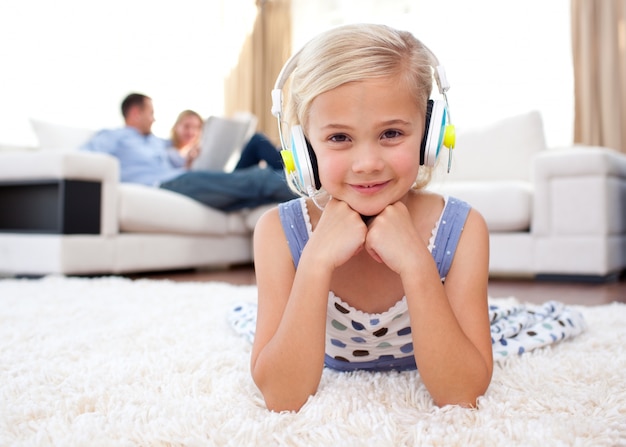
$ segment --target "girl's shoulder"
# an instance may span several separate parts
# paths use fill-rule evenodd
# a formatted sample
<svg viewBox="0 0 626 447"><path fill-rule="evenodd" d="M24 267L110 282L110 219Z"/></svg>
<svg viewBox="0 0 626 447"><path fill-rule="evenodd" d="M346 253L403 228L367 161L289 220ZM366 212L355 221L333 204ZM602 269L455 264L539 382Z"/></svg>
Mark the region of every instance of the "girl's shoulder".
<svg viewBox="0 0 626 447"><path fill-rule="evenodd" d="M311 227L307 212L306 204L306 200L302 198L296 198L273 207L263 213L255 225L254 236L255 258L257 257L257 253L271 253L271 257L276 255L276 247L280 246L284 244L288 249L295 264L297 265L301 252L309 237L311 232Z"/></svg>
<svg viewBox="0 0 626 447"><path fill-rule="evenodd" d="M257 221L255 228L255 236L257 233L264 234L276 234L277 230L284 233L289 237L289 233L295 230L298 233L305 235L310 232L310 220L305 198L296 198L289 201L280 203L263 212Z"/></svg>
<svg viewBox="0 0 626 447"><path fill-rule="evenodd" d="M411 196L414 203L421 207L424 207L430 209L442 209L444 204L447 198L443 195L432 191L420 189L422 190L417 190L411 191Z"/></svg>
<svg viewBox="0 0 626 447"><path fill-rule="evenodd" d="M466 202L456 197L445 195L430 191L421 190L414 193L413 198L413 206L419 210L419 214L423 216L432 215L442 215L446 210L462 208L471 209L471 206Z"/></svg>
<svg viewBox="0 0 626 447"><path fill-rule="evenodd" d="M423 229L427 227L431 228L440 218L447 204L447 197L430 191L420 190L411 193L409 202L407 204L410 213L413 217L415 223L418 227Z"/></svg>

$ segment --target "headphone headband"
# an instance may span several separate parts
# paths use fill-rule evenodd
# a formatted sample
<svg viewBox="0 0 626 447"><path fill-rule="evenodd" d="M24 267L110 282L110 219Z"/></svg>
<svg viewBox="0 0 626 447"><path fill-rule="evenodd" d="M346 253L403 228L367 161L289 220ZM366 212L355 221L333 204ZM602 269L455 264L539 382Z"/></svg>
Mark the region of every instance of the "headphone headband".
<svg viewBox="0 0 626 447"><path fill-rule="evenodd" d="M271 93L272 101L272 106L271 111L272 115L280 120L282 113L283 95L282 90L287 79L296 68L298 57L302 50L301 49L290 57L283 66L277 78L273 89Z"/></svg>
<svg viewBox="0 0 626 447"><path fill-rule="evenodd" d="M282 90L287 80L296 68L299 56L304 47L295 53L286 61L278 75L273 89L271 93L272 103L271 112L273 116L277 118L282 117L283 109L283 95ZM446 94L450 87L444 67L440 65L437 57L427 46L420 41L420 43L426 51L430 54L436 65L431 65L433 72L433 76L439 92L445 98L447 106L447 98Z"/></svg>

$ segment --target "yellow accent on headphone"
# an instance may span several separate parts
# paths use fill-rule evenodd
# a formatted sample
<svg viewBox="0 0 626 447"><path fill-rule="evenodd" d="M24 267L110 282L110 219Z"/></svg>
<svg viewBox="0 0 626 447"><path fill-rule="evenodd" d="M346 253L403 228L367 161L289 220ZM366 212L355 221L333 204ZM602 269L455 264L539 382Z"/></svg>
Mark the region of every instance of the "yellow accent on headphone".
<svg viewBox="0 0 626 447"><path fill-rule="evenodd" d="M288 173L292 173L296 171L295 163L292 152L288 150L281 150L280 152L285 168Z"/></svg>
<svg viewBox="0 0 626 447"><path fill-rule="evenodd" d="M454 126L449 124L445 126L444 134L443 143L444 146L452 150L455 146L456 138L455 128Z"/></svg>

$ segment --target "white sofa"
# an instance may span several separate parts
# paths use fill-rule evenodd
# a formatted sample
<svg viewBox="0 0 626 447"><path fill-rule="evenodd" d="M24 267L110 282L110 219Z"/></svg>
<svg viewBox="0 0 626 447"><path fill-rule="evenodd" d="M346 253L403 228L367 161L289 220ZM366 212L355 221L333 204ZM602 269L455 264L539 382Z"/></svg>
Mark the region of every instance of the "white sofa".
<svg viewBox="0 0 626 447"><path fill-rule="evenodd" d="M506 119L483 128L458 133L451 174L441 172L447 165L447 154L443 155L439 168L430 187L434 190L456 196L469 202L484 216L490 231L490 276L523 276L601 280L617 278L626 266L626 156L608 148L581 146L547 149L541 115L535 111Z"/></svg>
<svg viewBox="0 0 626 447"><path fill-rule="evenodd" d="M210 208L180 194L146 186L119 182L119 165L115 158L102 154L73 151L69 152L53 151L0 151L0 213L20 214L27 217L17 220L0 217L0 264L0 272L5 274L36 275L51 273L76 274L120 273L165 270L246 263L252 259L251 234L258 215L262 210L225 213ZM67 181L92 182L100 186L100 202L94 210L98 197L89 196L76 200L66 198ZM52 202L47 217L29 208L34 205L45 211L49 207L41 205L42 201ZM42 224L34 229L31 217ZM97 222L92 218L81 223L87 215L96 216ZM92 183L77 185L84 189Z"/></svg>
<svg viewBox="0 0 626 447"><path fill-rule="evenodd" d="M257 219L267 207L233 213L223 213L172 192L119 182L119 167L116 159L100 154L53 150L23 151L1 150L0 155L0 274L14 275L122 273L220 266L250 262L252 258L251 236ZM491 248L490 270L491 276L570 277L601 279L614 278L626 267L626 157L606 148L576 148L546 149L541 117L533 112L504 120L484 128L458 133L451 174L437 172L430 188L467 200L484 215L489 227ZM447 166L447 154L442 154L441 167Z"/></svg>

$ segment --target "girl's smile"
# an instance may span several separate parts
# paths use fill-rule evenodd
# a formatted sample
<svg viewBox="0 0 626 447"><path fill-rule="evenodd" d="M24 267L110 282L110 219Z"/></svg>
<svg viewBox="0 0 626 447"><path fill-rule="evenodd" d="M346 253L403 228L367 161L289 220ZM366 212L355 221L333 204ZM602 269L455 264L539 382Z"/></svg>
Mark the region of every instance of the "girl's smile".
<svg viewBox="0 0 626 447"><path fill-rule="evenodd" d="M353 189L357 192L361 194L373 194L377 193L386 187L390 182L381 182L379 183L357 184L351 185Z"/></svg>

